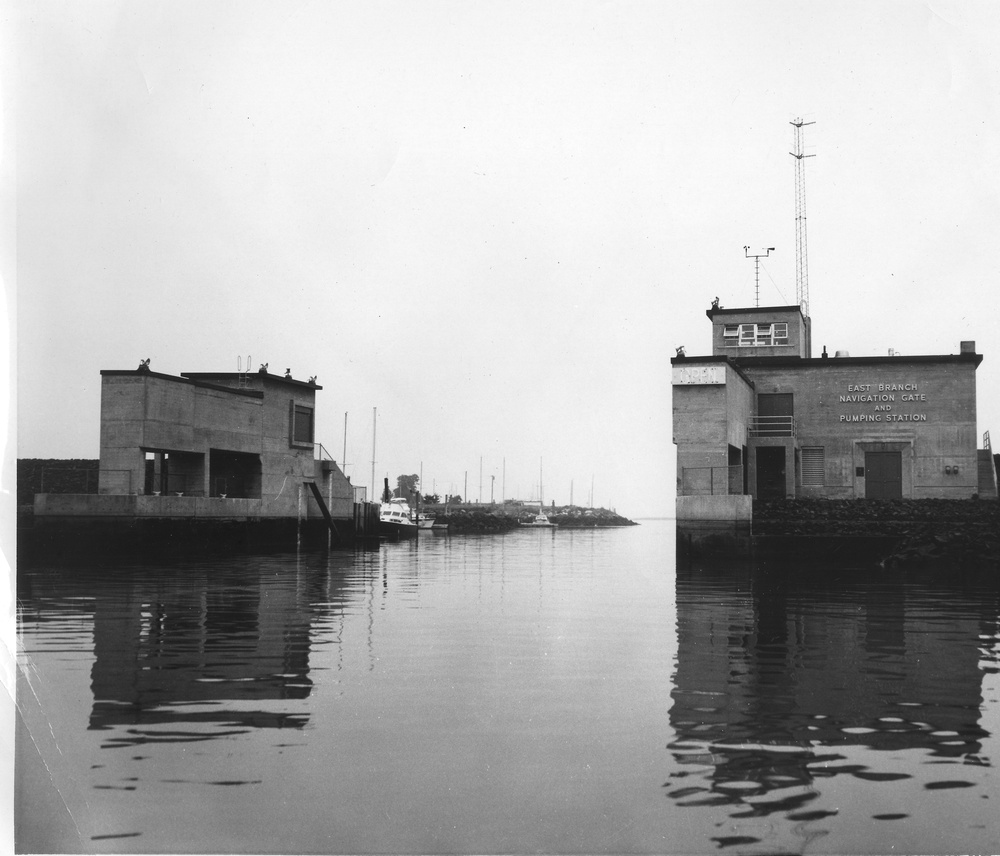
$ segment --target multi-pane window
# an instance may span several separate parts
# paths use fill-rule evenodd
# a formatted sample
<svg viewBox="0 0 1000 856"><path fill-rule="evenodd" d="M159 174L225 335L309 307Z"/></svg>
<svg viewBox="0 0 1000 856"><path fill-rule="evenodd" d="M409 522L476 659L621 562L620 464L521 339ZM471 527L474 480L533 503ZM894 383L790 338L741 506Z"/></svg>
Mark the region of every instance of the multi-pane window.
<svg viewBox="0 0 1000 856"><path fill-rule="evenodd" d="M724 344L728 346L753 347L759 346L788 345L788 322L775 322L773 323L756 323L730 324L724 325L723 332Z"/></svg>

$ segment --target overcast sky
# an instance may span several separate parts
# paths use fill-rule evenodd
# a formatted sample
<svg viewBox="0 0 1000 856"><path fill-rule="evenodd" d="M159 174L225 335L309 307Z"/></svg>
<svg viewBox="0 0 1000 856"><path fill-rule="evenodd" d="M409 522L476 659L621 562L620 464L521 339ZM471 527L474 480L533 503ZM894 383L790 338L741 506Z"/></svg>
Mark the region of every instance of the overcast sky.
<svg viewBox="0 0 1000 856"><path fill-rule="evenodd" d="M671 439L669 360L681 343L691 355L711 352L708 304L754 305L753 267L742 247L775 247L761 274L761 305L795 303L793 118L816 121L806 132L809 275L814 351L845 349L856 355L958 353L960 340L974 340L985 359L978 373L979 429L1000 437L1000 313L995 293L1000 192L1000 4L962 2L274 2L33 2L4 7L3 89L4 234L9 246L2 267L16 347L17 457L98 457L101 369L131 369L148 356L155 372L230 371L267 362L272 372L318 377L317 438L341 461L347 415L346 471L358 485L371 483L373 408L378 407L376 479L422 471L426 491L535 498L543 461L545 500L593 502L632 517L673 512L675 454Z"/></svg>

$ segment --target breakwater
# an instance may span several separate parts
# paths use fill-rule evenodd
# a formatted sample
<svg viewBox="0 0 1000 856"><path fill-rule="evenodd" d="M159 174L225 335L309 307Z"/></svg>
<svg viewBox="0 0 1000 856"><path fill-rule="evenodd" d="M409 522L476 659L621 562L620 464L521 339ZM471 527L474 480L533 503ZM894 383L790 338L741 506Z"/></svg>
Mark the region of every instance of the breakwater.
<svg viewBox="0 0 1000 856"><path fill-rule="evenodd" d="M436 524L446 524L450 532L470 532L497 533L509 531L532 521L538 508L506 505L477 506L469 504L464 506L424 506L424 512L435 516ZM633 526L638 524L608 509L581 508L576 506L557 506L544 509L548 519L562 529L576 529Z"/></svg>

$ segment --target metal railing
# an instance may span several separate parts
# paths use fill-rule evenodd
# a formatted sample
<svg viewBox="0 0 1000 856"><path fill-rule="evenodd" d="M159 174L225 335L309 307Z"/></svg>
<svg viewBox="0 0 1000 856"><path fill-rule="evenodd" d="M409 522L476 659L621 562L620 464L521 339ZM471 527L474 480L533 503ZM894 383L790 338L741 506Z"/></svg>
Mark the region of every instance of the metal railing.
<svg viewBox="0 0 1000 856"><path fill-rule="evenodd" d="M986 431L983 436L983 448L988 451L991 451L990 432Z"/></svg>
<svg viewBox="0 0 1000 856"><path fill-rule="evenodd" d="M315 460L324 461L324 454L326 460L335 461L332 455L325 448L322 443L316 442L314 444Z"/></svg>
<svg viewBox="0 0 1000 856"><path fill-rule="evenodd" d="M795 436L794 416L757 416L751 418L749 426L749 437L791 437Z"/></svg>
<svg viewBox="0 0 1000 856"><path fill-rule="evenodd" d="M97 494L100 474L98 468L68 468L43 468L41 472L38 492L44 494L49 493L72 494Z"/></svg>
<svg viewBox="0 0 1000 856"><path fill-rule="evenodd" d="M124 469L102 469L100 472L100 492L107 494L131 494L133 491L133 474L132 470Z"/></svg>
<svg viewBox="0 0 1000 856"><path fill-rule="evenodd" d="M740 495L744 494L743 485L743 465L738 465L707 467L684 467L681 471L680 495L685 496L712 495Z"/></svg>

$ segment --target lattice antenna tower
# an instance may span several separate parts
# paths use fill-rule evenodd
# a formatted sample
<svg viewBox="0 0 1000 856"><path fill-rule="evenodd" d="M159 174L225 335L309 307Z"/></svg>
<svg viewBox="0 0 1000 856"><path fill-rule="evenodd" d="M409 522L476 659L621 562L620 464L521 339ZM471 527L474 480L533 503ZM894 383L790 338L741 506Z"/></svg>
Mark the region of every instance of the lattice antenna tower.
<svg viewBox="0 0 1000 856"><path fill-rule="evenodd" d="M816 155L804 153L803 127L814 123L797 118L790 123L794 128L794 151L790 153L795 159L796 277L796 299L805 316L809 316L809 300L806 215L805 159Z"/></svg>
<svg viewBox="0 0 1000 856"><path fill-rule="evenodd" d="M755 259L755 307L759 307L759 279L760 259L769 257L769 253L776 249L773 247L767 248L765 252L756 254L749 254L750 245L744 245L745 257Z"/></svg>

